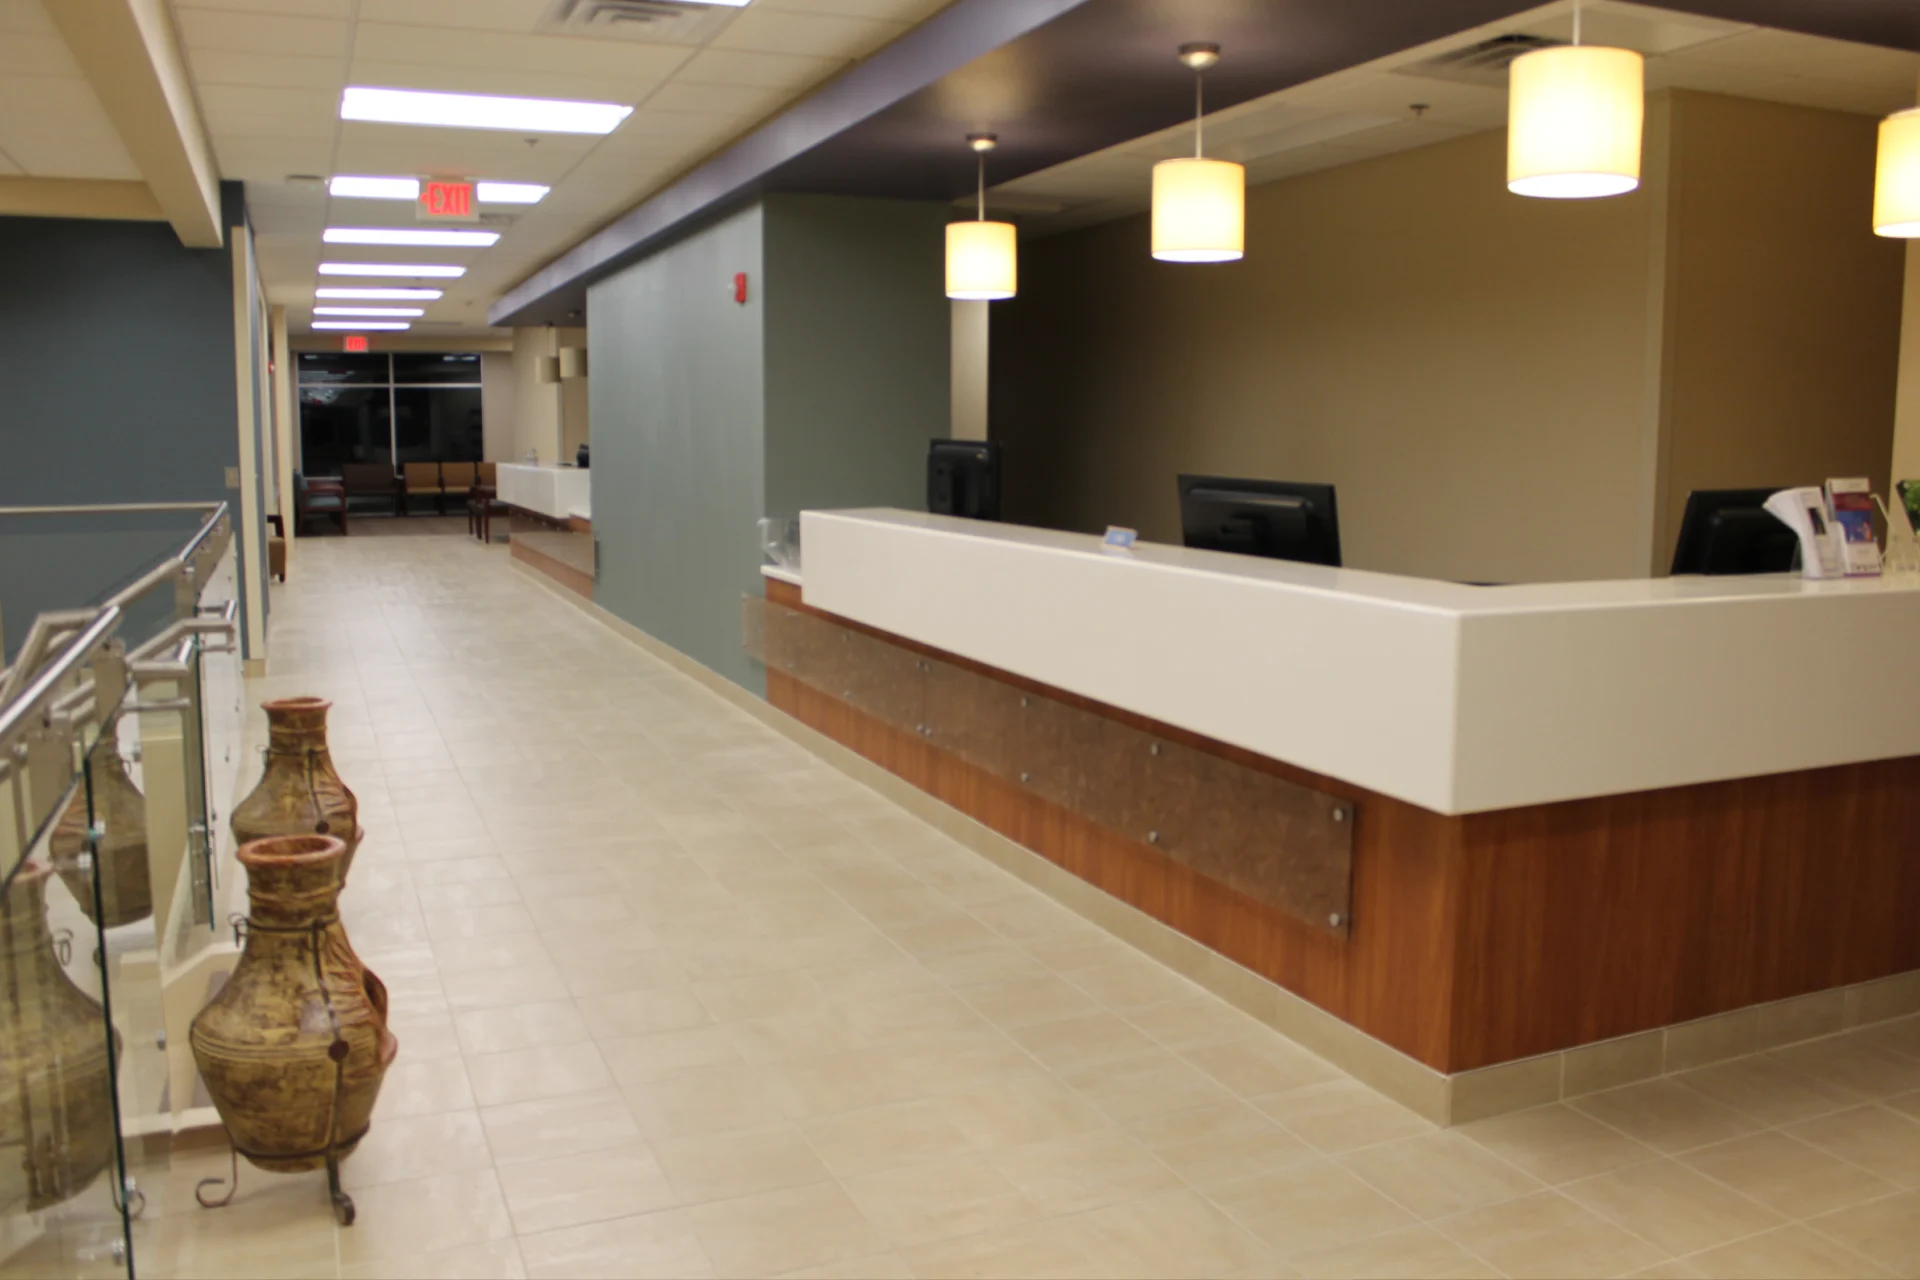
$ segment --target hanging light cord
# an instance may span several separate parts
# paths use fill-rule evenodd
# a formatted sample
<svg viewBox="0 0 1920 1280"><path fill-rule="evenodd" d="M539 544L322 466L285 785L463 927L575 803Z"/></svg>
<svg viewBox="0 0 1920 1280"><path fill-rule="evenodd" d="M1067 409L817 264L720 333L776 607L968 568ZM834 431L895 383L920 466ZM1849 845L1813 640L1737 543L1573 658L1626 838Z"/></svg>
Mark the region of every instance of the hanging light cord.
<svg viewBox="0 0 1920 1280"><path fill-rule="evenodd" d="M1573 0L1572 13L1572 44L1577 47L1581 44L1582 32L1582 11L1581 0Z"/></svg>
<svg viewBox="0 0 1920 1280"><path fill-rule="evenodd" d="M985 222L984 185L984 174L985 150L976 151L978 164L978 192L977 221Z"/></svg>
<svg viewBox="0 0 1920 1280"><path fill-rule="evenodd" d="M1196 68L1195 73L1196 127L1196 140L1195 159L1203 158L1203 130L1204 126L1203 93L1204 71Z"/></svg>

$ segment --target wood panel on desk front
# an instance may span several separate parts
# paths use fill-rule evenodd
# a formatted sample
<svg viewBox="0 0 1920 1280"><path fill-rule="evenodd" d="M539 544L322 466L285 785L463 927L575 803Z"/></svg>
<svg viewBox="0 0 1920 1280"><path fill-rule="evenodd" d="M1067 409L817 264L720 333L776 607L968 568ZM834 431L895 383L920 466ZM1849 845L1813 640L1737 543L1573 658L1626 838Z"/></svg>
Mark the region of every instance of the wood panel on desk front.
<svg viewBox="0 0 1920 1280"><path fill-rule="evenodd" d="M773 670L768 672L769 702L1012 840L1437 1070L1454 1073L1920 968L1920 758L1908 758L1455 817L1441 815L893 637L894 643L1356 802L1351 935L1345 943L1182 868L1151 847L1109 831ZM805 609L797 588L769 581L769 601Z"/></svg>
<svg viewBox="0 0 1920 1280"><path fill-rule="evenodd" d="M1354 801L1358 820L1354 832L1353 930L1344 942L1188 870L1144 843L1130 840L889 726L774 669L767 672L768 702L930 794L1129 904L1430 1065L1443 1070L1449 1047L1454 941L1452 887L1458 825L1455 820L939 652L944 660L1240 763ZM803 608L798 589L769 579L768 601ZM938 652L887 636L918 652ZM834 617L840 625L870 630Z"/></svg>

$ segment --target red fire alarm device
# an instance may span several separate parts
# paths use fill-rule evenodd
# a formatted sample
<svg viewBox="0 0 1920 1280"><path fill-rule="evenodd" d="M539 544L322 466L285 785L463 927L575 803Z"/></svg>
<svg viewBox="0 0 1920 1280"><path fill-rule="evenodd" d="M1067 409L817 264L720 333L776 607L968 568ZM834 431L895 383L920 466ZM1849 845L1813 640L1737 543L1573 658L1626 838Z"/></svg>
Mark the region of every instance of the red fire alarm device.
<svg viewBox="0 0 1920 1280"><path fill-rule="evenodd" d="M365 353L369 351L369 340L366 335L350 334L344 337L344 351L348 353Z"/></svg>
<svg viewBox="0 0 1920 1280"><path fill-rule="evenodd" d="M418 220L435 221L478 221L478 214L474 198L474 183L459 181L426 180L421 182L417 213Z"/></svg>
<svg viewBox="0 0 1920 1280"><path fill-rule="evenodd" d="M733 300L738 304L745 304L748 300L748 276L746 272L735 273L733 280Z"/></svg>

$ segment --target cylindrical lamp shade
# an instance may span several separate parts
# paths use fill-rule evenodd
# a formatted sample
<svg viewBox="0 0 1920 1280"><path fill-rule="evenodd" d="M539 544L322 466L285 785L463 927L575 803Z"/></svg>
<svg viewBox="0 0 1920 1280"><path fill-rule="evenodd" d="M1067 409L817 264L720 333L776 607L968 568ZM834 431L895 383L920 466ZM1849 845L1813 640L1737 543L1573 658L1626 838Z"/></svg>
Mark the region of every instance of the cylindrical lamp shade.
<svg viewBox="0 0 1920 1280"><path fill-rule="evenodd" d="M1245 170L1239 163L1190 157L1161 161L1154 166L1152 185L1152 257L1163 261L1201 263L1239 260L1244 252Z"/></svg>
<svg viewBox="0 0 1920 1280"><path fill-rule="evenodd" d="M1011 223L988 221L960 221L947 224L946 232L946 294L954 300L1000 300L1014 297L1017 289L1017 239L1015 227Z"/></svg>
<svg viewBox="0 0 1920 1280"><path fill-rule="evenodd" d="M1573 45L1536 50L1513 60L1510 69L1508 164L1508 189L1523 196L1569 199L1603 197L1633 191L1639 183L1644 110L1644 60L1638 52L1617 48Z"/></svg>
<svg viewBox="0 0 1920 1280"><path fill-rule="evenodd" d="M1899 112L1884 119L1879 127L1873 223L1875 232L1882 236L1900 238L1920 238L1920 106Z"/></svg>

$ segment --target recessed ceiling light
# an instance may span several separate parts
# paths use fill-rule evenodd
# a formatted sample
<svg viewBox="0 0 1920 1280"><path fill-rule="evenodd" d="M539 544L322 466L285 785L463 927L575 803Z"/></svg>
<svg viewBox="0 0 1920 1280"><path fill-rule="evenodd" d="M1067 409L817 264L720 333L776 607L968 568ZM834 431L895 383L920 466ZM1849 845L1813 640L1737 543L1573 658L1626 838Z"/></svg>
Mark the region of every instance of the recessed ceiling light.
<svg viewBox="0 0 1920 1280"><path fill-rule="evenodd" d="M334 176L329 183L329 195L336 197L407 200L417 200L419 195L419 181L413 178L373 177L369 176Z"/></svg>
<svg viewBox="0 0 1920 1280"><path fill-rule="evenodd" d="M409 330L411 326L409 322L399 321L312 321L310 328L317 330L386 331L402 331Z"/></svg>
<svg viewBox="0 0 1920 1280"><path fill-rule="evenodd" d="M458 265L440 264L342 263L322 262L318 269L320 275L407 278L458 278L465 274L466 268Z"/></svg>
<svg viewBox="0 0 1920 1280"><path fill-rule="evenodd" d="M483 181L476 184L476 198L483 203L533 204L540 201L551 190L547 185Z"/></svg>
<svg viewBox="0 0 1920 1280"><path fill-rule="evenodd" d="M419 308L389 307L315 306L312 314L319 316L350 316L398 318L403 317L422 317L425 311Z"/></svg>
<svg viewBox="0 0 1920 1280"><path fill-rule="evenodd" d="M371 287L364 288L322 287L315 290L315 298L330 299L408 301L432 301L440 298L444 295L441 290L428 288L405 288Z"/></svg>
<svg viewBox="0 0 1920 1280"><path fill-rule="evenodd" d="M606 103L476 95L353 86L344 89L339 115L343 120L552 133L607 134L634 110L631 106Z"/></svg>
<svg viewBox="0 0 1920 1280"><path fill-rule="evenodd" d="M434 230L384 228L349 228L331 227L323 231L323 240L328 243L415 246L464 247L484 247L492 245L500 238L499 233L487 231Z"/></svg>

